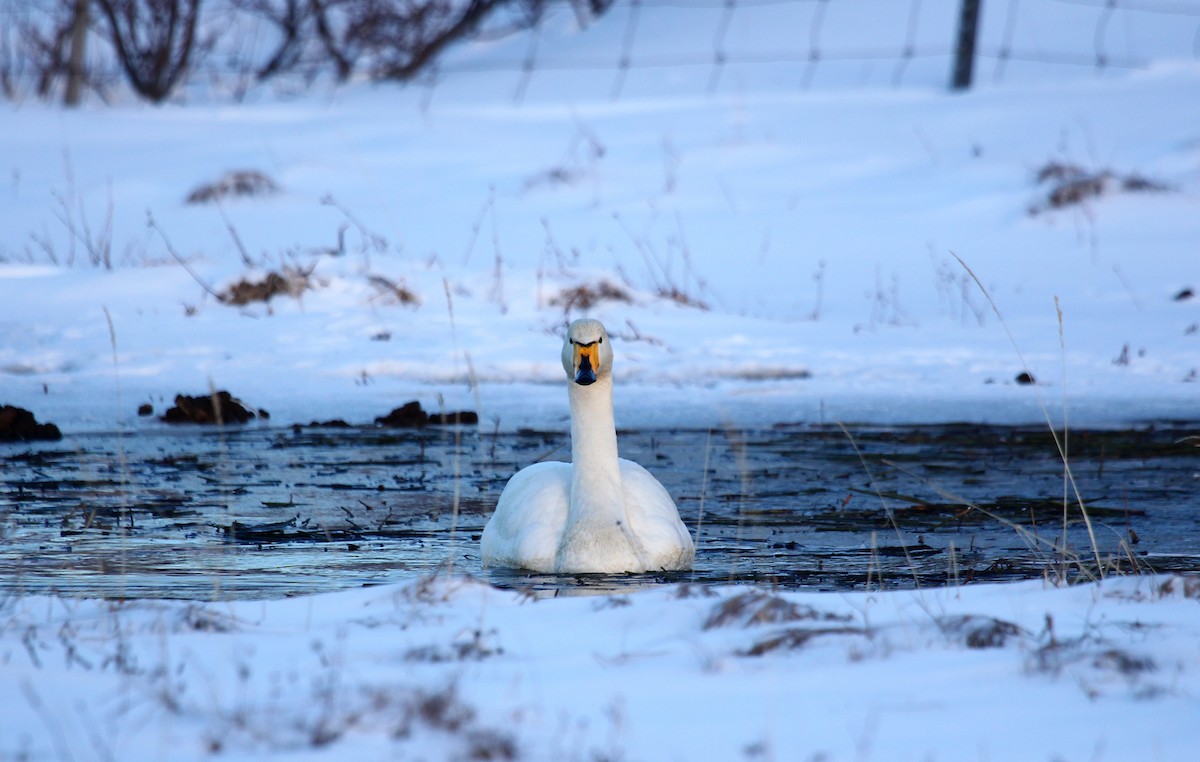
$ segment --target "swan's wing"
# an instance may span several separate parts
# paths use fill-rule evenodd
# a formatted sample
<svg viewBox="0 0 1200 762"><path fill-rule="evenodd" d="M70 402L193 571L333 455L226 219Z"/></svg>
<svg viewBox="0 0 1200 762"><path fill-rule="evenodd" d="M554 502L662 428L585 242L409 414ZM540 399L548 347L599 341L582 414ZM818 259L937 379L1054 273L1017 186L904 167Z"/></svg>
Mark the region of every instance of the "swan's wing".
<svg viewBox="0 0 1200 762"><path fill-rule="evenodd" d="M483 565L522 568L543 572L553 572L558 545L566 524L570 492L571 464L559 462L541 462L521 470L510 479L500 497L495 510L485 527L481 540L481 553Z"/></svg>
<svg viewBox="0 0 1200 762"><path fill-rule="evenodd" d="M695 553L691 535L681 520L677 509L670 495L660 482L643 467L629 460L621 459L620 464L627 512L633 531L642 542L650 567L654 569L685 569L691 567Z"/></svg>

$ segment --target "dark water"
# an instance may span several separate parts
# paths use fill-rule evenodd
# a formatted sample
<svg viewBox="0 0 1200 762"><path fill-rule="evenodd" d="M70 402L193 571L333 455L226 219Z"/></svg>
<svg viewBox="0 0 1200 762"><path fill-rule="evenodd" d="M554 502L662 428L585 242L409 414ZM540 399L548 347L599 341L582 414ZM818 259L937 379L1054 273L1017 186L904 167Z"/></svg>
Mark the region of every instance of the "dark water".
<svg viewBox="0 0 1200 762"><path fill-rule="evenodd" d="M662 580L710 583L753 581L789 588L860 589L1097 573L1098 564L1108 570L1200 571L1200 458L1199 423L1166 423L1129 430L1070 431L1067 443L1072 474L1093 526L1089 532L1052 437L1046 428L961 425L642 430L621 432L621 454L648 466L675 497L685 522L698 534L696 569L672 575L560 578L480 569L477 537L510 474L539 459L567 459L569 440L561 431L489 432L473 428L406 431L270 427L149 429L130 434L87 434L43 445L1 445L0 587L9 592L206 599L271 597L398 581L445 567L501 584L546 589L632 586Z"/></svg>

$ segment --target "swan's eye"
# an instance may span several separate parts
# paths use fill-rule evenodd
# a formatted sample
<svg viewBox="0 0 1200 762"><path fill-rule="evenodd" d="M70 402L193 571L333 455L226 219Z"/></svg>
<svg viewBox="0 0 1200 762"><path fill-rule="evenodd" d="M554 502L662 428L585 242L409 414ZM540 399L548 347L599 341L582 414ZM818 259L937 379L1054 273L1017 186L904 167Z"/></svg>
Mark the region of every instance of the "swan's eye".
<svg viewBox="0 0 1200 762"><path fill-rule="evenodd" d="M601 344L603 343L603 338L602 336L598 339L598 343Z"/></svg>

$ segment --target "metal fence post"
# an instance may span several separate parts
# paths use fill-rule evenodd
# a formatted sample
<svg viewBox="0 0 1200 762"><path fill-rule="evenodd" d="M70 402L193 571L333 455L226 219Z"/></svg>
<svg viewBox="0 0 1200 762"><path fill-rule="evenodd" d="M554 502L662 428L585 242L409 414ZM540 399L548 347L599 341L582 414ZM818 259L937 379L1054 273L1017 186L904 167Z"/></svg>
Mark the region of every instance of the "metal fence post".
<svg viewBox="0 0 1200 762"><path fill-rule="evenodd" d="M952 80L951 86L953 90L964 90L971 86L979 17L982 0L962 0Z"/></svg>

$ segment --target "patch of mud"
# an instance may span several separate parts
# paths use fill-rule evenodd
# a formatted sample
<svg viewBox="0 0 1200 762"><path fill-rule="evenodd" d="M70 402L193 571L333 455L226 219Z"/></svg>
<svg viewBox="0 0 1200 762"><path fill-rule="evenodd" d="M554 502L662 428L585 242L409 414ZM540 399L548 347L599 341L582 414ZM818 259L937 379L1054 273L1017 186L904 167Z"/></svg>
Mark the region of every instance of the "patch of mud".
<svg viewBox="0 0 1200 762"><path fill-rule="evenodd" d="M478 424L479 420L477 412L471 411L459 411L436 413L429 413L424 410L418 401L411 401L400 407L393 409L389 414L375 418L375 422L377 426L388 428L421 428L425 426L470 425Z"/></svg>
<svg viewBox="0 0 1200 762"><path fill-rule="evenodd" d="M38 423L33 413L25 409L10 405L4 405L0 410L0 442L37 441L56 441L62 439L62 435L58 427L52 423Z"/></svg>
<svg viewBox="0 0 1200 762"><path fill-rule="evenodd" d="M169 408L161 418L163 422L174 424L227 424L234 423L243 424L257 417L270 418L265 410L253 411L236 399L227 391L221 390L208 395L189 396L180 394L175 397L173 407Z"/></svg>

